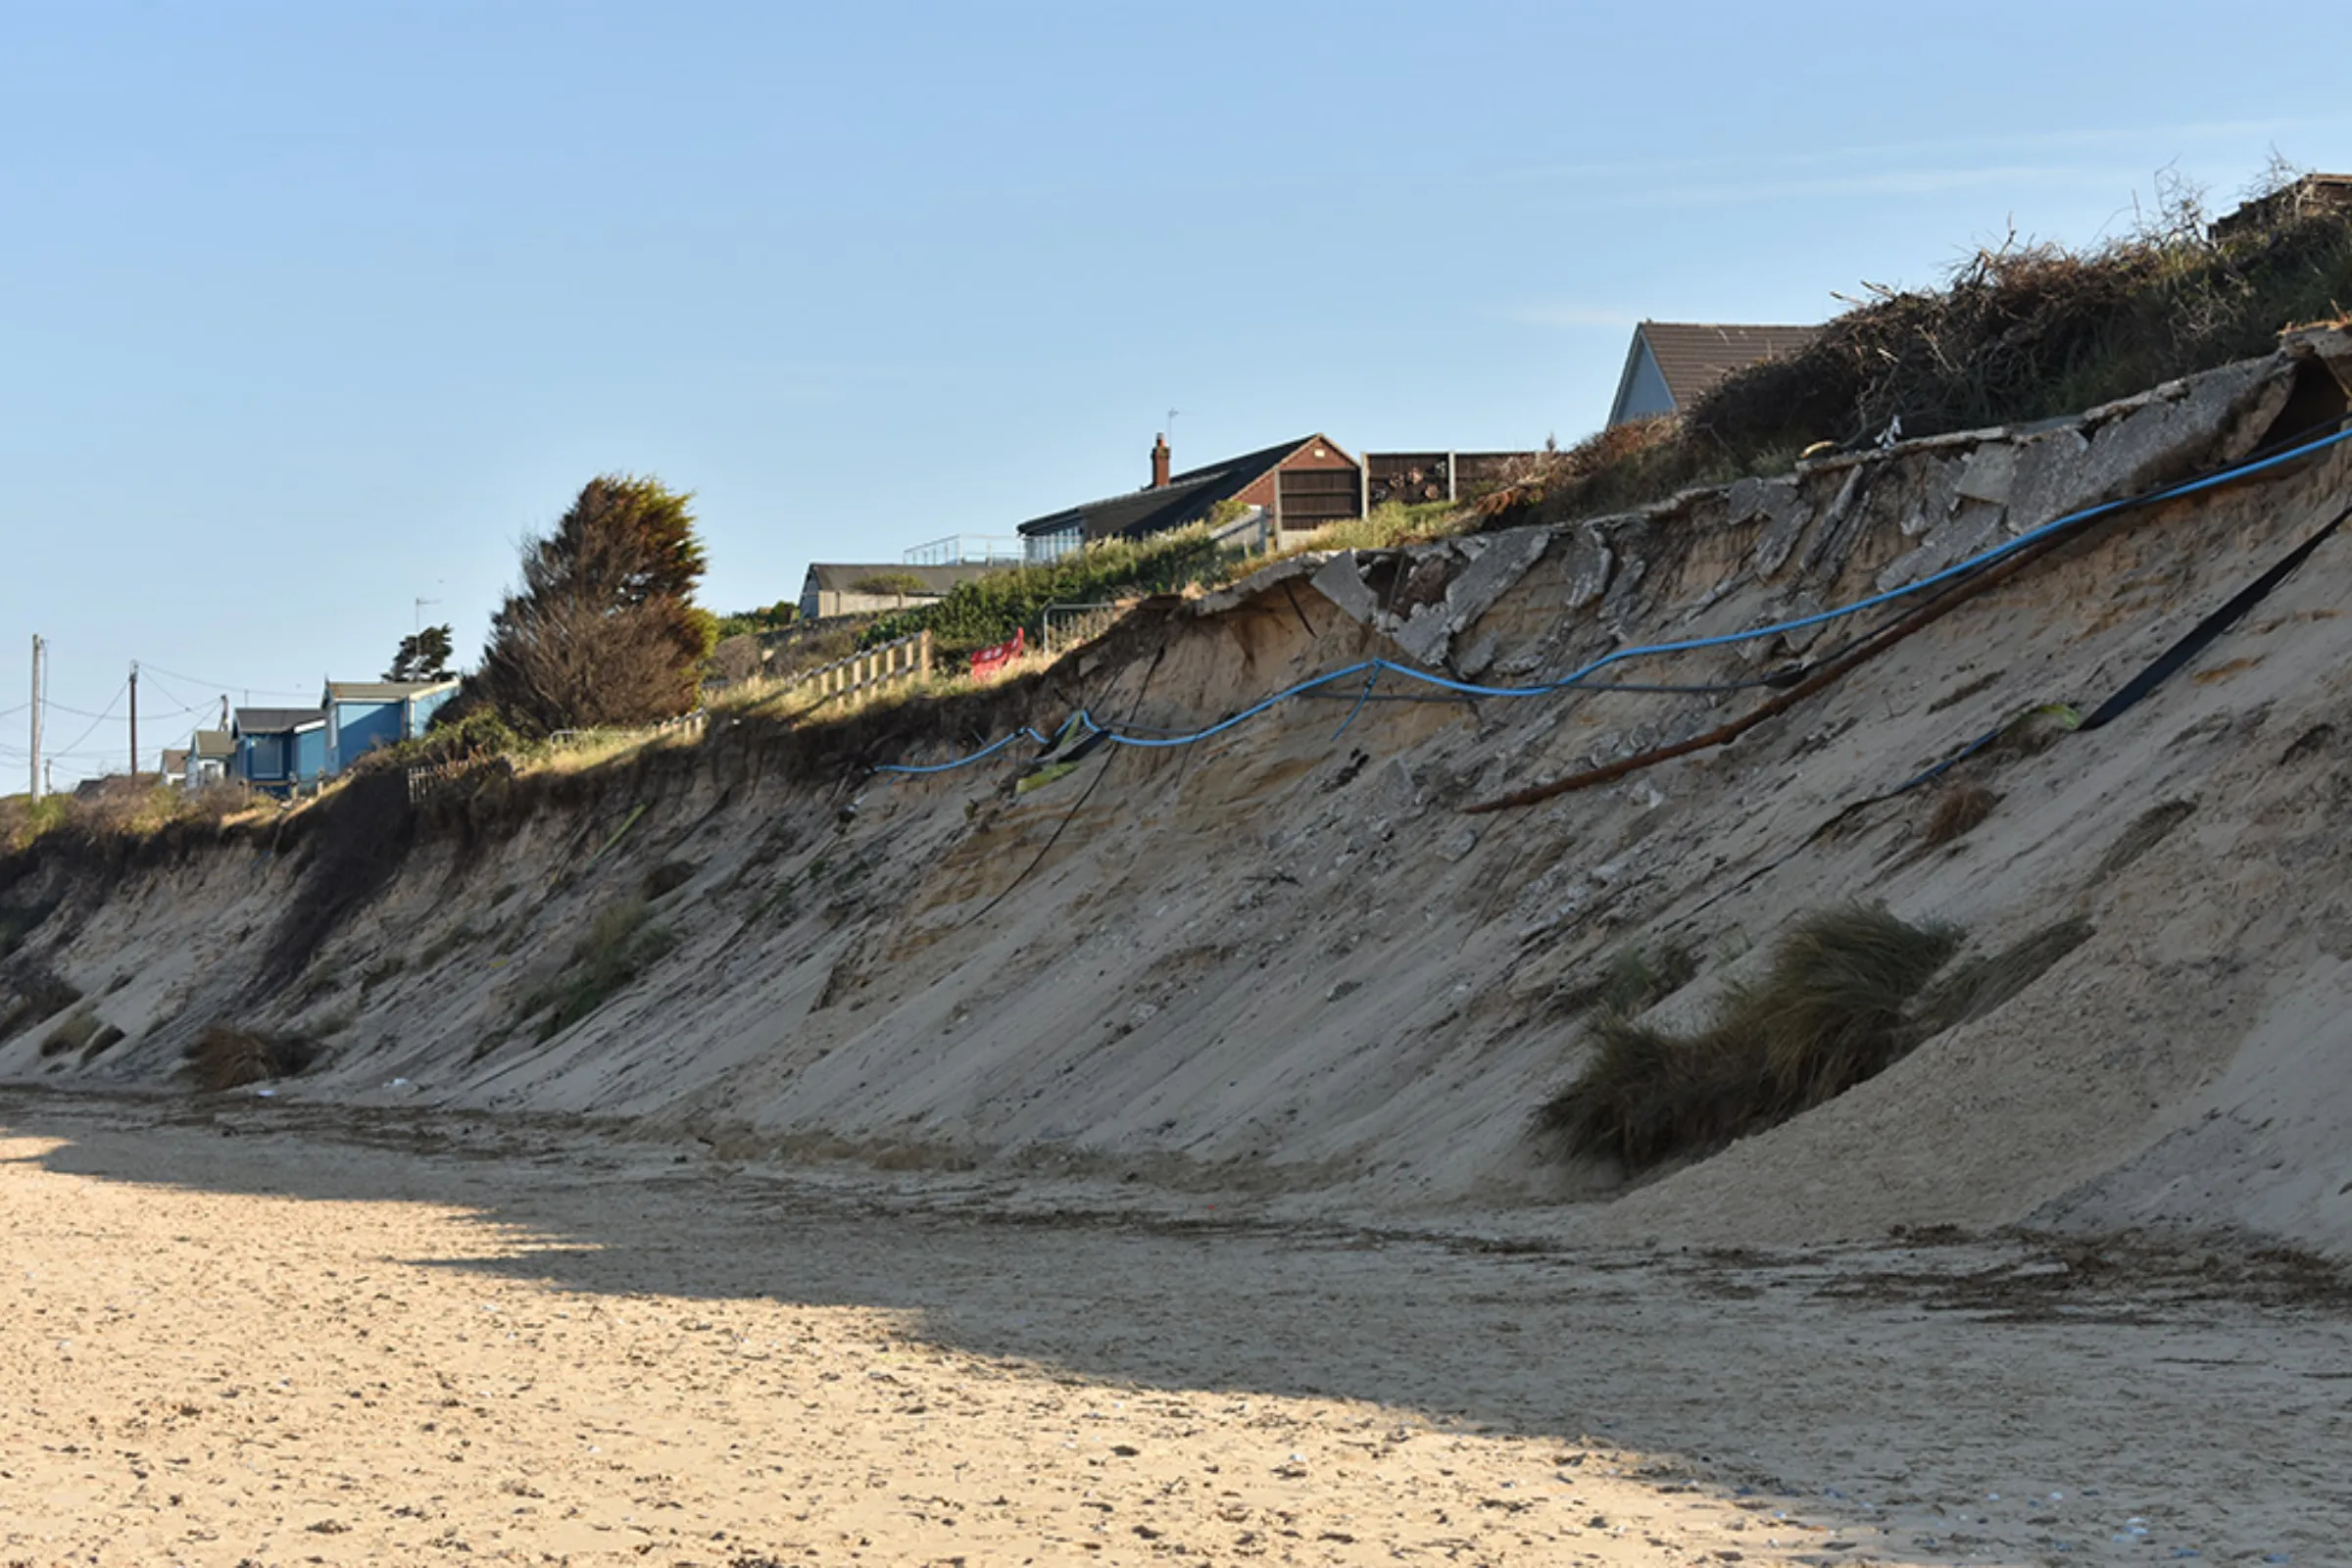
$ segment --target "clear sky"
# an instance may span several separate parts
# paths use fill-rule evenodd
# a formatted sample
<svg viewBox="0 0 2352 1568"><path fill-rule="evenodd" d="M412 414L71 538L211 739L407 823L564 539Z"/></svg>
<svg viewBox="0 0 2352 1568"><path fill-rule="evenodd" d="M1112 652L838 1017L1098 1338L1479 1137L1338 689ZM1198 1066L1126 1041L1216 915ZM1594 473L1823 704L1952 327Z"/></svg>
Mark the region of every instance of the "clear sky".
<svg viewBox="0 0 2352 1568"><path fill-rule="evenodd" d="M0 789L23 789L30 634L47 635L57 781L123 765L122 676L140 660L145 766L218 701L315 701L322 678L372 679L423 609L472 658L526 532L544 529L596 472L648 472L698 494L714 610L795 598L810 559L886 561L945 533L1006 533L1022 518L1145 483L1151 440L1169 420L1179 467L1319 430L1352 450L1516 448L1582 437L1601 421L1637 318L1817 321L1865 281L1918 285L2007 231L2082 245L2125 229L2169 166L2230 205L2275 148L2302 166L2352 169L2352 111L2302 65L2337 59L2352 30L2340 8L2293 5L2245 23L2209 4L1859 6L1209 3L840 4L0 1Z"/></svg>

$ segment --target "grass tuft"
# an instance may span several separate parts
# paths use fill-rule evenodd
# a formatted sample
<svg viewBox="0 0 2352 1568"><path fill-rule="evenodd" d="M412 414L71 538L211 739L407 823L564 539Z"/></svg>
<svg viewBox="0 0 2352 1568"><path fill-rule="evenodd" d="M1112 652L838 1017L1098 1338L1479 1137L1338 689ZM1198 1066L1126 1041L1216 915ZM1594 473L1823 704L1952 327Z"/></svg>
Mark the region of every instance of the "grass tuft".
<svg viewBox="0 0 2352 1568"><path fill-rule="evenodd" d="M1964 785L1944 790L1923 832L1923 843L1929 847L1936 847L1957 841L1984 822L1996 808L2001 797L1989 789L1976 785Z"/></svg>
<svg viewBox="0 0 2352 1568"><path fill-rule="evenodd" d="M220 1093L255 1083L298 1076L317 1061L321 1049L310 1039L220 1024L208 1026L188 1049L185 1057L186 1070L199 1092Z"/></svg>
<svg viewBox="0 0 2352 1568"><path fill-rule="evenodd" d="M1703 1029L1683 1036L1642 1023L1622 1007L1602 1007L1588 1027L1594 1054L1575 1082L1541 1109L1539 1123L1561 1136L1571 1153L1615 1157L1630 1171L1647 1168L1682 1153L1713 1148L1817 1105L1882 1070L1921 1038L1905 1009L1957 947L1958 934L1942 926L1915 927L1877 907L1858 906L1807 915L1782 940L1763 978L1732 989Z"/></svg>

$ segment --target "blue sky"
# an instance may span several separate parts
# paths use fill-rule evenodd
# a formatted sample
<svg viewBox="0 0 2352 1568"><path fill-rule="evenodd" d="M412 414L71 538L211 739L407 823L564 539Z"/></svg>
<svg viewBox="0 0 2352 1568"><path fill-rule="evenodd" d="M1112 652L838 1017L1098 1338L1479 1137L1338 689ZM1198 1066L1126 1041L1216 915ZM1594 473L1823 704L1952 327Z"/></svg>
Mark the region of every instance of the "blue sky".
<svg viewBox="0 0 2352 1568"><path fill-rule="evenodd" d="M471 658L527 532L544 529L596 472L649 472L698 495L716 610L795 597L809 560L881 560L949 532L1003 533L1024 517L1141 484L1170 408L1178 467L1319 429L1351 449L1522 447L1584 436L1602 419L1635 319L1820 320L1865 281L1918 284L2009 230L2080 245L2124 228L2169 166L2230 205L2275 147L2299 165L2352 168L2352 113L2296 82L2290 36L2317 59L2352 31L2332 9L2219 28L2211 7L1989 4L1917 21L1908 7L1092 4L104 4L0 2L0 788L23 789L30 634L48 637L58 782L123 764L122 675L139 660L147 764L218 699L315 698L320 680L374 677L427 598Z"/></svg>

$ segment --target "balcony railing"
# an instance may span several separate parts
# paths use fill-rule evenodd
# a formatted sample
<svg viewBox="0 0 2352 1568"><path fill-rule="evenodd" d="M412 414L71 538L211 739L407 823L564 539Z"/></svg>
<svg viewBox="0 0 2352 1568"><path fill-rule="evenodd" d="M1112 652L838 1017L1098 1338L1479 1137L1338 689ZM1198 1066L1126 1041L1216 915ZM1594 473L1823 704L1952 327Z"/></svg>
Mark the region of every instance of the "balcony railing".
<svg viewBox="0 0 2352 1568"><path fill-rule="evenodd" d="M987 536L958 534L909 548L904 552L904 564L919 565L1018 565L1024 561L1023 542L1018 536Z"/></svg>

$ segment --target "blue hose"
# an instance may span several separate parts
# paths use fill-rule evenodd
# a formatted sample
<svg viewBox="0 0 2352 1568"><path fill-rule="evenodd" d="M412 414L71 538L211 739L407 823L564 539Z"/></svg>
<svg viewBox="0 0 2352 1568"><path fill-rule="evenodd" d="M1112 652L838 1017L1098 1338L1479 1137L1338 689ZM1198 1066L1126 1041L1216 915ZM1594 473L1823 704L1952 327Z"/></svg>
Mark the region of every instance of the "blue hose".
<svg viewBox="0 0 2352 1568"><path fill-rule="evenodd" d="M2119 512L2186 497L2278 467L2352 439L2352 426L2266 457L2141 495L2097 505L2058 517L1968 559L1913 582L1818 612L1737 632L1622 648L1598 658L1557 680L1527 686L1491 686L1435 674L1382 659L1363 661L1298 682L1202 729L1161 737L1125 734L1099 723L1083 709L1074 716L1081 726L1120 746L1154 749L1188 746L1215 737L1283 703L1323 686L1363 673L1375 678L1383 672L1468 697L1524 698L1550 695L1578 687L1608 666L1633 660L1726 647L1821 625L1901 600L1977 571L2052 535ZM1047 738L1027 727L966 757L936 765L878 764L876 772L915 775L938 774L979 762L1025 735L1045 744Z"/></svg>

